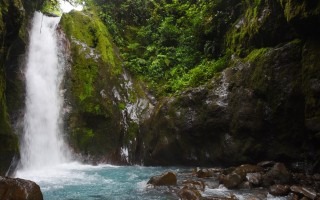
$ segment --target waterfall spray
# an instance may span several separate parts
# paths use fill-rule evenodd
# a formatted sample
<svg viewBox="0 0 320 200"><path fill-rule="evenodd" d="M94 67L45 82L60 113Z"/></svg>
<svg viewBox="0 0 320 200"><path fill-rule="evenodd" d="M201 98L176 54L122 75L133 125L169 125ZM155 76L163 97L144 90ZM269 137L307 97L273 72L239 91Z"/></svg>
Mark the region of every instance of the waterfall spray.
<svg viewBox="0 0 320 200"><path fill-rule="evenodd" d="M27 63L25 75L26 79L26 107L24 119L24 128L23 139L21 143L21 170L32 170L46 168L66 162L68 159L68 149L64 143L62 135L62 116L63 96L60 88L64 73L64 62L59 57L59 51L58 40L56 32L56 28L59 22L60 18L43 16L41 12L36 12L34 16L30 36L30 43L28 51Z"/></svg>

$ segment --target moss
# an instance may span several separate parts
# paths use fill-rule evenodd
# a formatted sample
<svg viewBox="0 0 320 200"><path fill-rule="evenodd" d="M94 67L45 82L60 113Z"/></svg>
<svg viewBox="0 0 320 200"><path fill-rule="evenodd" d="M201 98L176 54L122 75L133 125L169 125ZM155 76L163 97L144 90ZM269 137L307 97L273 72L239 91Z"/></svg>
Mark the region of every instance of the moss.
<svg viewBox="0 0 320 200"><path fill-rule="evenodd" d="M80 102L84 101L88 98L93 96L94 88L94 84L93 84L98 72L98 68L96 64L91 62L86 62L86 58L82 57L77 58L73 64L73 66L72 77L75 82L73 89L75 93L79 98Z"/></svg>
<svg viewBox="0 0 320 200"><path fill-rule="evenodd" d="M282 7L283 7L285 16L288 22L298 17L299 18L306 18L313 15L318 15L320 12L320 2L310 2L303 0L304 1L285 0L279 0Z"/></svg>
<svg viewBox="0 0 320 200"><path fill-rule="evenodd" d="M18 138L16 136L13 132L11 128L7 111L6 103L5 90L6 85L2 70L1 68L0 71L0 175L4 175L9 167L13 156L19 152L18 142Z"/></svg>
<svg viewBox="0 0 320 200"><path fill-rule="evenodd" d="M119 110L124 110L126 108L126 104L122 102L118 103L118 106Z"/></svg>
<svg viewBox="0 0 320 200"><path fill-rule="evenodd" d="M246 0L244 6L245 10L243 16L239 18L239 20L235 23L233 28L227 33L226 43L227 47L232 51L230 52L234 52L238 55L247 54L250 50L250 41L259 33L261 28L266 22L271 13L270 9L268 7L269 5L263 1L259 0Z"/></svg>
<svg viewBox="0 0 320 200"><path fill-rule="evenodd" d="M254 62L256 61L260 58L262 58L260 57L265 55L265 53L270 49L266 48L261 48L259 49L255 49L252 51L250 53L245 59L244 57L244 61L249 62Z"/></svg>
<svg viewBox="0 0 320 200"><path fill-rule="evenodd" d="M84 13L76 11L71 12L63 15L60 24L69 39L72 43L72 56L73 58L71 72L71 88L73 97L75 97L79 108L82 112L86 112L98 114L106 113L107 102L102 102L100 92L101 88L104 88L103 84L110 81L111 77L121 74L122 70L119 59L116 53L107 30L98 17L97 17L92 13L88 12Z"/></svg>
<svg viewBox="0 0 320 200"><path fill-rule="evenodd" d="M62 13L59 2L58 1L50 0L46 0L43 5L41 9L41 12L46 14L50 14L51 16L51 14L59 16L63 15L62 14Z"/></svg>
<svg viewBox="0 0 320 200"><path fill-rule="evenodd" d="M125 108L125 104L115 97L112 92L115 87L121 97L124 95L121 89L123 86L121 81L123 80L122 74L122 65L105 26L101 23L100 19L95 16L94 12L85 11L84 12L73 11L62 16L60 23L61 28L63 29L71 43L71 48L70 71L67 72L66 86L70 92L68 98L71 102L72 110L68 119L68 126L70 133L70 142L76 151L98 157L107 156L117 151L124 136L123 130L123 126L120 122L122 119L121 111Z"/></svg>
<svg viewBox="0 0 320 200"><path fill-rule="evenodd" d="M75 129L77 130L72 133L73 138L75 138L76 142L79 146L87 152L91 142L92 142L93 136L94 138L94 133L92 129L83 128L81 129Z"/></svg>
<svg viewBox="0 0 320 200"><path fill-rule="evenodd" d="M114 52L115 52L110 35L107 29L100 19L92 13L84 13L76 11L71 12L63 15L60 23L66 32L67 36L71 39L77 40L87 45L91 48L95 49L99 55L102 61L108 63L112 69L111 72L115 75L122 73L122 69L119 65L119 60L117 56Z"/></svg>

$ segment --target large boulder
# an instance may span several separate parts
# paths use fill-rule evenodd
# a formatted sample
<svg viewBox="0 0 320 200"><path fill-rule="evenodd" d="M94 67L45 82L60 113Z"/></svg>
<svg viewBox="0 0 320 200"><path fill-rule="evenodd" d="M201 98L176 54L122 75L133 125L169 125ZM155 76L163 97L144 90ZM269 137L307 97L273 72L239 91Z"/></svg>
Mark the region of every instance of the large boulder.
<svg viewBox="0 0 320 200"><path fill-rule="evenodd" d="M17 178L14 178L0 177L0 195L1 199L6 200L43 200L43 196L39 186L35 183L31 181Z"/></svg>
<svg viewBox="0 0 320 200"><path fill-rule="evenodd" d="M263 175L263 185L265 186L269 186L275 184L289 184L292 179L292 174L291 174L283 163L276 163L267 173Z"/></svg>
<svg viewBox="0 0 320 200"><path fill-rule="evenodd" d="M229 189L233 189L238 187L244 180L244 179L241 175L234 173L230 173L232 174L229 174L224 177L223 176L222 182L225 187Z"/></svg>
<svg viewBox="0 0 320 200"><path fill-rule="evenodd" d="M158 176L154 176L150 178L150 180L146 183L156 186L163 186L176 185L177 183L177 178L175 173L171 172L166 172Z"/></svg>
<svg viewBox="0 0 320 200"><path fill-rule="evenodd" d="M245 59L235 58L231 61L230 67L206 85L200 87L187 90L176 96L162 100L157 106L149 119L144 122L141 129L141 137L145 148L143 154L146 165L160 165L181 164L185 165L232 164L232 165L247 162L252 163L262 159L281 160L289 161L303 158L303 154L297 147L306 142L304 120L304 98L300 87L301 81L301 54L302 44L299 39L273 48L265 48L253 50Z"/></svg>

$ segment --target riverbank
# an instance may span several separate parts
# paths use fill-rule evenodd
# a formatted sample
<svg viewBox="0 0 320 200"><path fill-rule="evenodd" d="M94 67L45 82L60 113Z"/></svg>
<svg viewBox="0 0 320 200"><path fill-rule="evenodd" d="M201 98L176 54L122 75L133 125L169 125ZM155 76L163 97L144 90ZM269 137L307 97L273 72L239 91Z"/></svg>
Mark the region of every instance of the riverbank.
<svg viewBox="0 0 320 200"><path fill-rule="evenodd" d="M164 190L164 187L168 187L167 190L183 200L196 200L204 199L217 200L260 199L281 199L285 200L294 199L320 199L319 190L320 192L320 174L307 174L296 166L288 169L284 164L271 161L266 161L254 165L250 164L246 164L235 167L225 168L197 168L193 170L185 171L174 174L176 180L175 184L171 172L167 172L161 175L152 177L149 181L149 187L153 185L154 190Z"/></svg>

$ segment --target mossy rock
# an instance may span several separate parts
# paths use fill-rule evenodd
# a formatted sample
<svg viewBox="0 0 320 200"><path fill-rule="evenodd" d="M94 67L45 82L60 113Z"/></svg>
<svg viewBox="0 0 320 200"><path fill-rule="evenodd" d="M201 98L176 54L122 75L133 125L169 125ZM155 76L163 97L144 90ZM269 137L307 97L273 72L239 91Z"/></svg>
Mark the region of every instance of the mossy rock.
<svg viewBox="0 0 320 200"><path fill-rule="evenodd" d="M310 40L306 42L303 51L303 56L302 63L303 67L302 70L303 85L303 89L305 96L306 101L305 102L305 111L306 125L308 129L314 132L319 132L320 128L318 125L320 122L320 99L319 101L320 93L320 67L319 69L320 61L319 53L320 49L320 44L319 40Z"/></svg>
<svg viewBox="0 0 320 200"><path fill-rule="evenodd" d="M301 89L301 71L302 67L301 62L301 56L302 42L299 40L295 40L286 44L273 48L253 50L244 60L247 64L238 71L233 80L233 87L230 93L230 103L229 107L232 118L231 125L231 135L238 147L243 146L237 151L248 158L257 159L260 157L268 157L272 159L295 159L299 157L296 146L300 146L306 141L304 137L304 98ZM243 62L238 65L243 66Z"/></svg>
<svg viewBox="0 0 320 200"><path fill-rule="evenodd" d="M320 31L319 24L320 26L320 17L319 19L320 11L320 2L316 1L300 0L302 1L288 0L278 0L283 8L283 12L285 16L287 21L294 26L297 31L301 34L305 36L309 35L313 35L315 36L319 35Z"/></svg>
<svg viewBox="0 0 320 200"><path fill-rule="evenodd" d="M18 138L11 125L15 123L18 117L24 104L23 102L24 86L21 78L20 69L23 54L25 53L26 29L26 25L29 19L27 16L33 14L35 8L30 8L31 14L24 9L23 4L26 2L19 0L5 0L0 2L0 14L1 18L0 23L0 31L1 29L0 37L4 39L0 47L0 126L0 139L1 143L0 152L1 163L0 168L0 175L4 175L6 171L7 171L14 156L19 154Z"/></svg>
<svg viewBox="0 0 320 200"><path fill-rule="evenodd" d="M67 98L72 108L67 117L68 125L69 139L72 147L78 152L84 155L89 155L100 161L104 162L123 163L122 150L129 149L129 157L135 159L133 155L138 145L137 139L139 131L138 121L143 119L132 119L130 115L134 106L140 106L140 99L144 98L144 92L141 88L122 67L122 64L116 49L105 26L93 12L86 11L84 12L73 11L62 16L60 26L65 32L70 42L70 70L67 71L65 86L68 91ZM147 111L142 108L138 108L137 115Z"/></svg>
<svg viewBox="0 0 320 200"><path fill-rule="evenodd" d="M252 0L243 2L243 13L234 24L232 28L228 32L226 40L226 45L229 51L233 52L242 57L245 57L248 53L254 49L258 48L267 47L271 47L276 45L282 42L287 42L293 39L296 35L294 31L287 22L282 12L281 4L272 0L260 1L250 1Z"/></svg>

